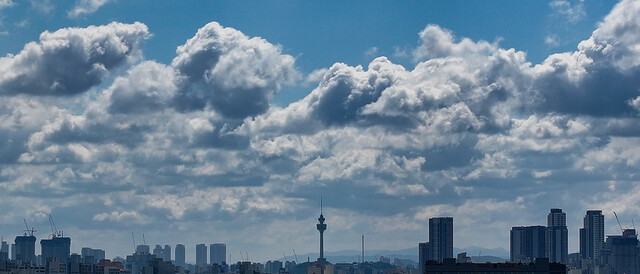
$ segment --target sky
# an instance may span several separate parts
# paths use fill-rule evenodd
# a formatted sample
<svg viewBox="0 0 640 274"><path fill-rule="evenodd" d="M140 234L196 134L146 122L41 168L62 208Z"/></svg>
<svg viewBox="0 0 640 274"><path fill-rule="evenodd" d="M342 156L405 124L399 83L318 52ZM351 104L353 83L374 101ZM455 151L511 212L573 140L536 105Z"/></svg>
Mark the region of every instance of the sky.
<svg viewBox="0 0 640 274"><path fill-rule="evenodd" d="M454 216L454 246L461 248L472 246L508 249L511 226L544 225L550 208L562 208L567 214L570 252L578 252L578 233L586 209L603 209L607 234L620 234L613 212L617 212L623 227L631 227L640 212L640 115L640 1L404 1L246 1L0 0L0 211L0 233L6 240L22 233L24 219L37 230L37 238L49 238L49 213L71 239L73 253L85 246L106 249L107 257L124 256L133 252L132 233L149 244L187 244L187 261L194 261L195 244L225 242L232 261L240 260L240 251L248 251L251 261L267 261L293 249L299 254L318 250L317 219L322 195L326 220L325 251L359 250L361 234L367 237L367 248L393 250L415 247L428 239L428 218L440 216Z"/></svg>

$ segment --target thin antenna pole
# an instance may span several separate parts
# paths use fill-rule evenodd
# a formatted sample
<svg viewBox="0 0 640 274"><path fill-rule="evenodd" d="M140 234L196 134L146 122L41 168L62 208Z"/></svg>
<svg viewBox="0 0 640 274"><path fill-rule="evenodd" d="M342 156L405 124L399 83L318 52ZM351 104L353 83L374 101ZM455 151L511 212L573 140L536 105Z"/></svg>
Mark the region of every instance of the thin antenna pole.
<svg viewBox="0 0 640 274"><path fill-rule="evenodd" d="M133 232L131 232L133 243L133 247L134 253L136 252L136 248L135 237Z"/></svg>
<svg viewBox="0 0 640 274"><path fill-rule="evenodd" d="M364 254L365 242L365 238L363 234L362 237L362 262L363 264L365 260L364 258Z"/></svg>
<svg viewBox="0 0 640 274"><path fill-rule="evenodd" d="M323 214L323 200L321 195L321 214Z"/></svg>

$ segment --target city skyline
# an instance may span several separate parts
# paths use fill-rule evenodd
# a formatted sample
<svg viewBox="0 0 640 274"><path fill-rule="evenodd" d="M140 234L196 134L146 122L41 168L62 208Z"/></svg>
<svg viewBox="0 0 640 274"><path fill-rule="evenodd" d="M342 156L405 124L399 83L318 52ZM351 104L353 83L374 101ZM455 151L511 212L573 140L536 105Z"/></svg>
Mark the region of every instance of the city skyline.
<svg viewBox="0 0 640 274"><path fill-rule="evenodd" d="M72 253L85 245L124 255L133 251L133 241L165 245L186 244L185 257L195 258L195 244L226 243L230 255L249 252L248 258L261 261L294 248L300 255L316 251L318 202L322 196L328 229L324 235L325 251L360 250L362 234L371 250L400 250L424 241L430 217L454 216L455 247L476 246L509 249L510 227L539 224L550 208L561 208L566 215L567 236L557 230L569 253L578 252L585 210L603 210L605 234L619 235L614 210L625 228L640 212L640 66L640 0L468 1L412 0L402 4L385 1L271 1L187 0L183 1L47 0L0 0L0 211L0 234L7 240L22 234L24 218L40 240L50 234L48 216L55 216L57 228L72 238Z"/></svg>

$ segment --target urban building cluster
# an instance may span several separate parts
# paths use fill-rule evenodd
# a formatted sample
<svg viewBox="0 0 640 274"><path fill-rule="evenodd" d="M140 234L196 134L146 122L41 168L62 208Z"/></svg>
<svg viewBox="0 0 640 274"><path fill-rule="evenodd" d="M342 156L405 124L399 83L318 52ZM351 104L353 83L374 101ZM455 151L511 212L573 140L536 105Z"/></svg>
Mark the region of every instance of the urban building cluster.
<svg viewBox="0 0 640 274"><path fill-rule="evenodd" d="M245 274L422 274L441 273L540 273L607 274L640 273L640 246L635 229L623 229L620 224L621 235L604 235L604 216L601 210L590 210L585 213L583 227L579 229L580 241L580 253L568 254L568 232L565 213L560 209L552 208L547 216L547 225L519 226L512 227L510 233L510 260L502 263L475 263L463 252L454 257L453 241L454 237L453 217L435 217L429 219L428 242L418 243L418 268L414 268L410 260L395 259L393 266L388 258L382 256L378 262L365 262L364 257L364 234L362 238L362 262L331 264L324 256L324 235L327 225L321 208L316 228L319 233L319 257L314 261L301 262L293 261L269 261L264 264L244 260L228 265L226 245L222 243L195 245L195 265L185 263L185 244L176 244L173 255L170 245L156 245L152 253L148 244L137 245L134 253L122 258L105 259L105 250L86 247L81 249L81 254L71 253L71 239L54 230L51 239L40 239L41 255L35 255L36 238L28 227L25 234L17 237L11 246L2 239L0 249L0 274L213 274L230 273Z"/></svg>
<svg viewBox="0 0 640 274"><path fill-rule="evenodd" d="M229 266L226 262L226 244L221 243L211 244L208 249L206 245L202 244L196 245L196 265L185 264L185 244L176 244L173 259L171 245L156 245L152 253L148 244L137 245L135 252L125 258L117 257L110 260L105 258L105 250L86 247L81 248L81 254L71 253L71 237L66 237L61 233L54 233L50 239L40 239L41 254L36 255L36 238L33 234L34 230L30 229L25 234L16 237L14 243L10 245L2 239L0 247L0 274L171 274L180 273L213 274L238 271L240 263ZM211 256L207 259L207 250Z"/></svg>
<svg viewBox="0 0 640 274"><path fill-rule="evenodd" d="M568 254L567 250L568 242L566 222L566 214L559 209L552 209L548 216L548 226L527 226L513 227L511 231L511 248L510 261L515 262L527 263L539 258L548 258L552 261L568 265L568 272L572 274L619 273L640 273L640 247L635 229L625 229L620 225L621 235L605 235L604 216L601 210L588 210L583 219L583 227L579 229L579 253Z"/></svg>

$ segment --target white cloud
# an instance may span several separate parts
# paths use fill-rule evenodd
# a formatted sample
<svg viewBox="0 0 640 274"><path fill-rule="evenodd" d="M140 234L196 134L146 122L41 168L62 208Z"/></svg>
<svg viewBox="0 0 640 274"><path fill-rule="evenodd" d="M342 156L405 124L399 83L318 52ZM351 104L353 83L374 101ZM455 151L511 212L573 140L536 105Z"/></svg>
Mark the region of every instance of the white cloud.
<svg viewBox="0 0 640 274"><path fill-rule="evenodd" d="M586 12L584 8L583 0L574 1L574 3L564 0L556 0L558 1L553 1L548 4L556 15L564 17L568 22L572 23L576 23L583 19L586 15Z"/></svg>
<svg viewBox="0 0 640 274"><path fill-rule="evenodd" d="M11 0L0 0L0 9L1 9L13 6L15 3Z"/></svg>
<svg viewBox="0 0 640 274"><path fill-rule="evenodd" d="M111 71L132 59L137 57L142 42L149 34L146 25L140 23L124 24L115 22L102 26L90 26L86 28L68 28L59 30L52 33L47 31L41 34L39 43L32 42L26 45L20 53L0 58L0 94L16 94L23 93L41 95L67 95L81 93L98 84L110 75Z"/></svg>
<svg viewBox="0 0 640 274"><path fill-rule="evenodd" d="M75 5L72 9L67 12L68 17L74 18L91 14L95 12L104 5L114 0L77 0Z"/></svg>

